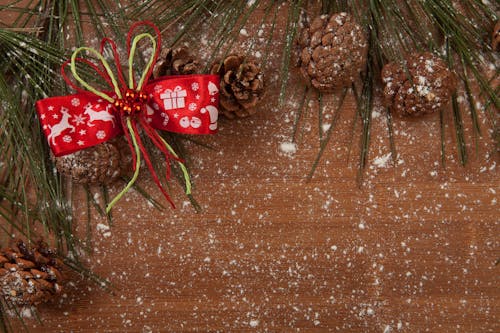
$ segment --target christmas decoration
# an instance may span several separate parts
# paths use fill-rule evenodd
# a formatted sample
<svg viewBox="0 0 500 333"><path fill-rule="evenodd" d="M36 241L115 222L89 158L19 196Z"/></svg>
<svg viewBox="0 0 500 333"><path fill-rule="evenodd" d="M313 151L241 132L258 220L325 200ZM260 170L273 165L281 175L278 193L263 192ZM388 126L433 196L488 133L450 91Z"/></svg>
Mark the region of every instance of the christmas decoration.
<svg viewBox="0 0 500 333"><path fill-rule="evenodd" d="M163 76L172 75L182 75L193 74L197 72L199 65L195 58L190 55L188 49L184 47L180 47L174 49L168 48L164 49L161 53L158 61L155 66L153 70L153 77L156 78Z"/></svg>
<svg viewBox="0 0 500 333"><path fill-rule="evenodd" d="M304 27L300 34L299 43L301 50L299 63L302 74L315 88L321 91L332 91L339 87L344 87L348 86L359 77L359 73L365 68L368 47L367 38L362 27L355 22L352 16L346 13L337 13L330 15L322 15L315 18L309 26Z"/></svg>
<svg viewBox="0 0 500 333"><path fill-rule="evenodd" d="M71 177L74 182L84 184L107 184L111 183L120 177L124 171L130 168L130 161L127 162L127 158L126 143L119 136L109 141L66 155L54 157L56 167L59 172L63 174Z"/></svg>
<svg viewBox="0 0 500 333"><path fill-rule="evenodd" d="M494 51L500 51L500 21L497 21L497 22L493 30L492 37L492 47Z"/></svg>
<svg viewBox="0 0 500 333"><path fill-rule="evenodd" d="M187 75L172 77L160 77L148 83L156 61L161 43L159 30L150 22L140 22L132 26L126 39L129 52L128 85L123 76L115 43L109 39L103 39L100 52L87 47L81 47L75 50L70 60L63 65L62 73L67 83L80 93L73 95L47 98L36 102L37 110L41 124L51 149L56 157L62 156L101 144L117 136L125 134L132 156L134 174L130 182L107 207L107 212L124 195L137 179L142 155L157 185L167 200L174 206L172 201L160 182L139 134L139 126L157 148L163 153L167 165L166 180L170 178L170 159L178 162L183 172L186 185L186 194L190 194L190 181L187 169L169 144L158 134L157 129L187 134L211 134L216 132L217 124L219 77L215 75ZM145 39L150 40L154 51L140 76L140 81L136 82L134 70L134 57L138 43ZM92 86L82 78L77 68L77 63L90 67L109 84L113 92L100 91ZM110 66L102 54L108 45L111 48L117 70L117 77L112 71ZM158 42L150 33L143 33L133 37L134 31L138 26L149 26L155 30ZM68 79L65 72L67 66L71 66L71 72L75 80L87 90L81 88ZM97 64L85 58L78 58L80 54L85 52L97 58ZM92 169L88 174L96 178L103 178ZM108 166L114 166L110 160Z"/></svg>
<svg viewBox="0 0 500 333"><path fill-rule="evenodd" d="M412 54L408 56L404 62L392 62L385 65L382 70L382 79L384 83L384 98L386 103L394 113L404 116L416 116L435 112L448 105L452 93L456 88L456 81L455 76L448 68L443 60L433 54L426 52L427 53Z"/></svg>
<svg viewBox="0 0 500 333"><path fill-rule="evenodd" d="M238 117L246 117L255 113L257 103L263 98L264 88L263 76L261 72L259 64L253 59L239 55L232 54L226 57L222 62L218 61L213 64L210 73L221 75L221 97L220 102L222 114L231 119Z"/></svg>
<svg viewBox="0 0 500 333"><path fill-rule="evenodd" d="M7 301L14 305L20 306L29 305L34 305L51 300L55 296L61 293L62 289L60 285L62 278L60 271L63 265L61 261L57 259L54 252L48 248L47 244L40 240L32 249L25 242L19 241L14 247L0 250L0 289L2 297Z"/></svg>

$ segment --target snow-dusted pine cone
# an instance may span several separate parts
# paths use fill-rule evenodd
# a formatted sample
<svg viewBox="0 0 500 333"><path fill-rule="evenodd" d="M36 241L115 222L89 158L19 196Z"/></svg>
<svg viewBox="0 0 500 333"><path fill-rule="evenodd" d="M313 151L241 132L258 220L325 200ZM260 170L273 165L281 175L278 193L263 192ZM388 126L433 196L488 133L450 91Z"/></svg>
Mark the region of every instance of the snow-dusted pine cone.
<svg viewBox="0 0 500 333"><path fill-rule="evenodd" d="M492 47L494 51L500 51L500 21L497 21L492 34Z"/></svg>
<svg viewBox="0 0 500 333"><path fill-rule="evenodd" d="M299 43L301 50L299 63L303 76L316 88L321 91L332 91L339 87L344 87L348 86L359 77L359 73L363 71L366 63L368 46L367 37L361 26L356 23L351 15L344 13L337 13L330 16L322 15L315 18L309 26L304 27L300 34Z"/></svg>
<svg viewBox="0 0 500 333"><path fill-rule="evenodd" d="M217 74L221 76L220 91L220 110L223 115L229 118L242 117L250 116L256 112L256 104L263 98L264 88L263 76L261 72L260 67L256 61L250 58L234 54L226 57L222 62L218 61L214 63L210 71L213 74Z"/></svg>
<svg viewBox="0 0 500 333"><path fill-rule="evenodd" d="M3 298L8 302L14 305L21 306L27 305L29 306L48 301L61 292L62 289L60 285L62 278L60 271L63 265L61 261L55 257L54 252L47 248L47 244L41 241L31 249L23 241L18 241L15 247L0 250L0 291Z"/></svg>
<svg viewBox="0 0 500 333"><path fill-rule="evenodd" d="M197 61L194 57L190 55L189 50L185 47L180 47L173 49L169 48L163 49L155 66L153 70L153 77L156 78L163 76L170 75L184 75L197 73L199 65Z"/></svg>
<svg viewBox="0 0 500 333"><path fill-rule="evenodd" d="M55 164L57 169L60 173L71 177L74 182L82 184L108 184L114 181L120 177L128 164L127 159L130 150L122 138L116 138L116 139L66 155L59 157L55 157Z"/></svg>
<svg viewBox="0 0 500 333"><path fill-rule="evenodd" d="M448 68L445 62L440 58L430 53L426 52L422 53L410 54L403 63L397 62L392 62L385 65L382 70L382 78L384 85L384 98L386 105L390 107L391 111L402 116L416 116L435 112L448 105L451 96L456 87L456 80L455 76Z"/></svg>

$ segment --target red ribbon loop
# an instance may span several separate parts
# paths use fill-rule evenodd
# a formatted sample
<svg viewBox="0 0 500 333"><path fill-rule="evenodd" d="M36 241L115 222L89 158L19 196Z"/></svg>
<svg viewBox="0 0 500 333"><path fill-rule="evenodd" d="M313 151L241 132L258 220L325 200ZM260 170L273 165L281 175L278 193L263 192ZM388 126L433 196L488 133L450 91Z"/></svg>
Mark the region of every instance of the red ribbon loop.
<svg viewBox="0 0 500 333"><path fill-rule="evenodd" d="M111 103L92 93L79 87L68 78L65 69L70 61L63 63L61 70L63 77L71 87L79 92L75 95L52 97L37 101L36 106L40 122L49 144L55 156L61 156L105 142L123 133L122 117L140 117L153 131L145 131L151 139L155 129L187 134L216 134L217 127L219 92L219 77L214 75L191 75L162 77L148 83L148 79L158 55L157 51L153 56L153 65L149 68L143 88L137 91L126 86L114 41L104 37L99 52L104 53L106 47L110 47L118 74L118 81L123 98L118 99L114 93L107 91L101 91L115 100ZM112 88L112 82L103 65L81 58L75 58L76 62L88 66ZM160 49L159 31L151 22L138 22L132 26L127 38L129 53L134 30L143 25L151 27L157 32L157 44Z"/></svg>
<svg viewBox="0 0 500 333"><path fill-rule="evenodd" d="M214 134L217 128L219 93L219 77L215 75L194 75L162 77L148 83L161 46L160 31L151 22L140 22L132 25L127 38L129 61L129 87L125 82L115 43L108 38L102 39L100 51L87 48L80 48L75 51L71 60L62 64L61 73L68 84L79 93L73 95L52 97L37 101L36 106L40 122L54 156L61 156L105 142L124 133L130 148L133 161L134 176L127 186L111 203L109 209L134 182L138 173L136 162L142 155L155 182L168 201L173 204L167 192L163 189L139 134L138 125L142 128L143 132L163 154L167 165L166 178L170 179L170 159L176 160L181 164L186 182L186 193L190 194L190 181L185 167L172 149L155 130L162 130L186 134ZM136 84L132 64L137 44L143 37L147 37L153 44L155 51L150 59L138 85ZM77 73L76 64L82 64L88 66L112 88L114 92L102 91L89 85ZM133 31L141 25L153 28L157 34L156 48L154 37L147 33L136 36L132 41ZM107 46L111 48L114 64L118 75L116 79L103 54ZM70 64L75 79L90 91L84 90L69 80L64 69ZM99 58L100 63L77 57L80 51L87 51Z"/></svg>

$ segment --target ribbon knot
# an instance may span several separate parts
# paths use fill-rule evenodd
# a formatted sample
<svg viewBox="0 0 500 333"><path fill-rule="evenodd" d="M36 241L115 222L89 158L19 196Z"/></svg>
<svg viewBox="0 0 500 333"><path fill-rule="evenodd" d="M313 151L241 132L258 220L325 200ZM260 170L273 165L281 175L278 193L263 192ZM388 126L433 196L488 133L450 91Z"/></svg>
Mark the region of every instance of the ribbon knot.
<svg viewBox="0 0 500 333"><path fill-rule="evenodd" d="M118 99L114 101L114 106L122 117L125 116L131 116L135 114L139 114L141 111L144 112L149 99L148 95L142 91L136 91L132 89L127 89L127 90L123 99Z"/></svg>
<svg viewBox="0 0 500 333"><path fill-rule="evenodd" d="M128 81L126 83L115 42L105 37L101 43L100 51L86 47L77 48L73 53L70 60L64 63L61 69L62 76L68 84L79 93L73 95L52 97L37 101L36 106L40 122L54 156L61 156L105 142L123 133L129 146L133 162L133 177L121 192L111 201L106 209L107 213L130 188L138 178L142 158L143 158L157 186L168 201L175 207L169 195L164 189L151 162L149 155L143 143L139 129L164 154L166 166L165 179L170 180L170 159L177 162L184 176L186 194L191 195L191 183L186 166L166 140L157 131L162 130L186 134L214 134L217 128L217 116L219 77L214 75L190 75L162 77L148 83L161 46L160 32L154 24L145 21L136 23L131 27L127 36L128 60ZM141 73L135 73L134 58L138 44L143 38L150 42L153 51ZM111 90L96 88L84 79L77 64L89 67L110 86ZM156 38L149 33L133 34L134 30L141 25L152 28L156 34ZM111 48L116 75L103 54L107 46ZM73 78L80 84L73 83L68 77L65 69L69 66ZM78 56L84 52L92 56L97 62Z"/></svg>

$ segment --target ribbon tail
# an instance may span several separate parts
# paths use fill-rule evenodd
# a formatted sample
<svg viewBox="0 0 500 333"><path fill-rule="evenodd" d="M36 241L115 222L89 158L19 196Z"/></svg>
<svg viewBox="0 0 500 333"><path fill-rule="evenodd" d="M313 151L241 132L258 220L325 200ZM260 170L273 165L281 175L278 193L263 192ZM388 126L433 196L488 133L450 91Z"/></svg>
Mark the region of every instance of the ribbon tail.
<svg viewBox="0 0 500 333"><path fill-rule="evenodd" d="M132 125L130 119L127 119L126 124L128 129L132 135L128 135L127 138L131 137L132 145L133 143L135 161L134 168L134 173L132 179L128 183L124 189L116 196L111 201L106 208L106 213L109 213L115 204L122 198L125 193L127 193L136 181L138 177L139 173L141 160L140 159L140 148L137 142L136 138L136 134ZM123 132L127 133L127 129Z"/></svg>
<svg viewBox="0 0 500 333"><path fill-rule="evenodd" d="M136 164L137 166L136 160L138 155L137 153L138 149L134 149L136 148L134 144L129 131L128 131L124 129L128 128L128 123L129 119L128 118L126 123L125 117L121 117L121 122L124 134L126 138L129 148L132 153L132 165L134 173L136 170Z"/></svg>
<svg viewBox="0 0 500 333"><path fill-rule="evenodd" d="M153 142L165 155L167 164L167 172L169 172L166 176L168 180L170 177L170 166L168 158L172 158L178 162L180 167L183 174L184 179L186 188L186 194L189 195L191 194L191 183L189 173L182 159L178 156L174 150L166 141L162 136L157 133L157 131L148 124L141 118L141 124L146 131Z"/></svg>
<svg viewBox="0 0 500 333"><path fill-rule="evenodd" d="M176 153L172 147L168 144L164 138L159 135L158 136L159 138L164 145L177 161L181 170L182 171L185 182L186 190L186 195L191 195L191 187L192 189L189 173L186 166Z"/></svg>
<svg viewBox="0 0 500 333"><path fill-rule="evenodd" d="M137 129L134 123L131 123L131 127L132 127L135 134L137 134L136 141L137 139L138 145L144 157L144 159L148 168L149 169L155 183L158 187L166 199L171 205L175 210L175 205L172 200L168 194L164 189L155 171L148 154L137 132Z"/></svg>
<svg viewBox="0 0 500 333"><path fill-rule="evenodd" d="M148 136L158 149L164 154L165 158L166 165L165 176L167 181L170 180L171 173L170 160L171 159L179 160L172 155L170 153L163 143L161 141L158 134L155 129L150 126L143 118L140 118L140 123L143 128L146 132Z"/></svg>

